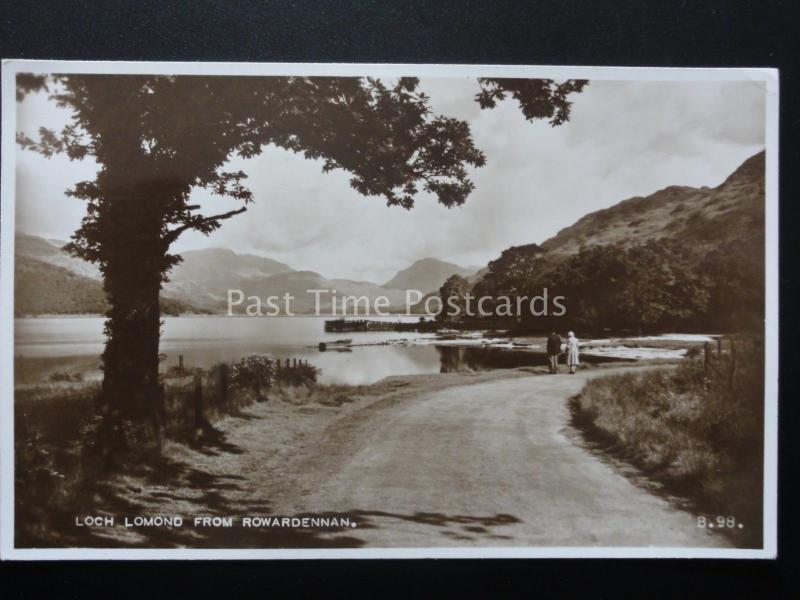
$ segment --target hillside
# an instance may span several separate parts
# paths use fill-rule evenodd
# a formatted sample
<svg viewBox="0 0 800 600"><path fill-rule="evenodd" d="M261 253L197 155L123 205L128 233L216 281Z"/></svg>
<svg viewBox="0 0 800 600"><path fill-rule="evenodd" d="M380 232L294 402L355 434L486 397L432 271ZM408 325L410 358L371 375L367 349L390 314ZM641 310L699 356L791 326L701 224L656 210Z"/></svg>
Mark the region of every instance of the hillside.
<svg viewBox="0 0 800 600"><path fill-rule="evenodd" d="M489 273L473 286L473 292L498 289L512 295L547 289L568 299L568 319L555 315L523 315L517 330L538 333L565 326L586 332L743 332L757 334L763 330L764 302L764 256L765 156L763 151L746 160L723 183L713 188L668 187L644 198L630 198L614 206L587 215L543 243L507 248L496 260L489 262Z"/></svg>
<svg viewBox="0 0 800 600"><path fill-rule="evenodd" d="M574 254L583 246L621 244L627 247L652 240L669 240L681 243L701 255L708 250L734 241L759 243L763 239L764 221L764 189L765 155L763 151L748 159L720 185L714 188L698 188L675 186L668 187L646 197L636 197L625 200L609 208L590 213L541 244L550 255Z"/></svg>
<svg viewBox="0 0 800 600"><path fill-rule="evenodd" d="M462 267L452 263L432 258L419 259L407 268L398 272L392 279L385 283L382 287L406 290L409 289L418 290L424 293L432 292L438 289L449 276L456 274L466 277L474 275L474 270Z"/></svg>
<svg viewBox="0 0 800 600"><path fill-rule="evenodd" d="M183 261L172 269L168 276L169 280L164 285L164 291L168 294L191 302L208 310L219 311L224 310L228 289L244 289L251 282L259 278L266 278L276 274L293 271L288 265L268 258L249 254L238 254L229 249L219 248L212 248L199 250L182 252Z"/></svg>
<svg viewBox="0 0 800 600"><path fill-rule="evenodd" d="M269 258L250 254L238 254L229 249L221 248L210 248L199 250L181 252L183 261L174 267L170 273L170 279L173 283L189 281L200 284L227 285L228 282L234 282L241 279L257 277L265 277L294 270L287 265Z"/></svg>
<svg viewBox="0 0 800 600"><path fill-rule="evenodd" d="M322 314L329 313L331 309L331 296L334 291L339 300L344 296L366 296L372 302L377 296L386 296L395 307L402 306L405 299L405 291L386 289L371 282L355 281L343 279L328 279L312 271L293 271L274 275L264 278L253 278L241 281L239 289L247 296L258 296L263 301L270 296L283 296L286 292L294 296L290 308L297 314L312 313L316 310L316 300L314 292L309 294L308 290L330 290L321 294L319 307ZM227 288L218 298L217 309L227 311ZM233 309L234 314L243 314L247 303L246 301ZM353 309L349 304L348 310L352 315ZM277 303L282 307L282 302ZM264 311L269 307L264 306Z"/></svg>
<svg viewBox="0 0 800 600"><path fill-rule="evenodd" d="M15 304L14 309L15 317L48 314L100 314L106 311L107 305L101 282L29 256L17 255L15 262ZM166 314L174 315L189 312L198 312L197 309L185 303L169 298L161 298L162 311Z"/></svg>
<svg viewBox="0 0 800 600"><path fill-rule="evenodd" d="M15 236L15 255L20 256L27 256L48 264L66 269L76 274L89 278L99 280L101 276L99 270L96 266L81 259L70 255L61 249L68 242L56 240L49 240L33 235L17 232Z"/></svg>

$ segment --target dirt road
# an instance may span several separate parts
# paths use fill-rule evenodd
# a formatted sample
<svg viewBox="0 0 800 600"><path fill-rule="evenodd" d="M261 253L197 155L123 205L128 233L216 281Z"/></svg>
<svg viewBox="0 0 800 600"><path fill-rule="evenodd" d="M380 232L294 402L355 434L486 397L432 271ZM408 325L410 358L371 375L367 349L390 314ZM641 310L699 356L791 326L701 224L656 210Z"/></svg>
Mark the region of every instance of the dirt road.
<svg viewBox="0 0 800 600"><path fill-rule="evenodd" d="M697 527L695 517L635 483L615 466L586 448L579 434L569 426L568 401L596 371L551 376L517 373L481 375L455 387L442 387L438 378L417 393L412 385L407 392L336 409L271 402L252 407L245 416L220 422L221 441L214 446L192 449L181 446L172 451L173 473L155 483L126 482L124 503L115 498L128 514L182 514L189 520L196 515L283 516L324 514L351 518L354 527L314 530L223 528L125 531L102 532L123 545L213 547L327 547L514 546L729 546L725 537Z"/></svg>
<svg viewBox="0 0 800 600"><path fill-rule="evenodd" d="M474 544L487 545L574 546L727 546L726 539L697 527L695 516L673 508L667 501L639 487L581 445L576 432L570 431L567 398L580 390L588 375L536 376L447 389L380 413L342 433L351 440L347 443L334 431L319 447L320 455L337 457L319 462L320 485L311 493L303 495L292 509L310 512L337 511L359 514L364 525L353 534L370 547L409 547ZM325 447L332 441L338 448Z"/></svg>

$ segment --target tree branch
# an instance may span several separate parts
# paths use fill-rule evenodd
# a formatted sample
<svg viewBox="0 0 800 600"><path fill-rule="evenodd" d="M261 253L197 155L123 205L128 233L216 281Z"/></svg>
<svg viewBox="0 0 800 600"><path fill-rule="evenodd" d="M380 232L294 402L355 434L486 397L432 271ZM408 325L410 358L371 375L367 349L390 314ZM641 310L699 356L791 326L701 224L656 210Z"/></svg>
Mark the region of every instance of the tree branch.
<svg viewBox="0 0 800 600"><path fill-rule="evenodd" d="M239 209L233 210L225 213L199 218L168 232L164 237L162 241L167 247L179 237L184 232L190 229L200 229L205 225L216 224L217 221L228 219L234 216L242 213L246 211L248 207L242 207Z"/></svg>

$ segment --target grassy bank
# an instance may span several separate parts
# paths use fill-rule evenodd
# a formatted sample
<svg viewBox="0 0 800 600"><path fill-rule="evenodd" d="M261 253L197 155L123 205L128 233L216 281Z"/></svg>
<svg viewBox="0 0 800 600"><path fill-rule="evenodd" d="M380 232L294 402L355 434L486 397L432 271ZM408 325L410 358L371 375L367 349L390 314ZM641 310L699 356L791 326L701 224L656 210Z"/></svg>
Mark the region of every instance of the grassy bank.
<svg viewBox="0 0 800 600"><path fill-rule="evenodd" d="M58 373L45 384L20 386L15 390L14 409L15 433L15 483L16 541L18 545L40 545L53 540L52 532L67 528L76 515L87 513L93 505L99 482L146 459L141 456L117 456L101 443L99 432L103 411L98 402L100 382L84 381L73 373ZM251 365L250 358L231 364L219 364L210 369L173 369L162 378L163 410L160 416L162 442L166 440L194 445L205 443L217 435L213 424L231 415L238 415L253 403L295 394L293 388L314 386L318 370L305 362L278 369L274 360L268 357Z"/></svg>
<svg viewBox="0 0 800 600"><path fill-rule="evenodd" d="M666 491L682 498L700 515L735 538L737 545L759 547L761 542L763 455L763 346L752 340L739 339L728 343L722 353L693 353L674 368L657 369L598 378L590 381L581 393L572 400L573 421L599 448L638 467L651 479L663 485Z"/></svg>
<svg viewBox="0 0 800 600"><path fill-rule="evenodd" d="M235 457L241 450L225 442L225 429L252 421L258 424L257 446L265 452L261 460L273 461L276 472L281 469L287 453L292 454L308 440L316 438L333 420L362 411L382 402L396 402L451 386L529 375L528 369L389 377L368 386L326 385L315 383L310 364L276 372L272 384L255 392L250 386L236 385L236 371L231 365L165 378L165 442L161 456L112 468L99 463L100 449L95 445L96 400L100 384L91 382L60 382L18 389L15 394L15 524L15 540L17 547L51 547L109 545L129 545L130 540L97 538L88 528L75 528L75 516L143 514L151 508L141 504L141 489L160 489L165 485L174 486L193 499L188 506L176 504L175 510L191 512L191 505L204 499L206 475L195 462L218 455ZM233 471L225 476L236 482L243 476ZM263 417L255 418L252 411L261 411ZM276 476L275 486L284 480Z"/></svg>

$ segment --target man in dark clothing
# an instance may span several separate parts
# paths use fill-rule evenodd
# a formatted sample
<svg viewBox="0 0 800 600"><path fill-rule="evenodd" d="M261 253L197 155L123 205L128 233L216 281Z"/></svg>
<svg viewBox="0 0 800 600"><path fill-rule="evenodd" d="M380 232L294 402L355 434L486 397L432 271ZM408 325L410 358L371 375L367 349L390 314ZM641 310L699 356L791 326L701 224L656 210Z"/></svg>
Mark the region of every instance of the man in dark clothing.
<svg viewBox="0 0 800 600"><path fill-rule="evenodd" d="M557 373L558 369L558 358L561 352L561 348L562 340L559 334L555 332L551 332L547 339L547 352L549 361L550 373L553 374Z"/></svg>

